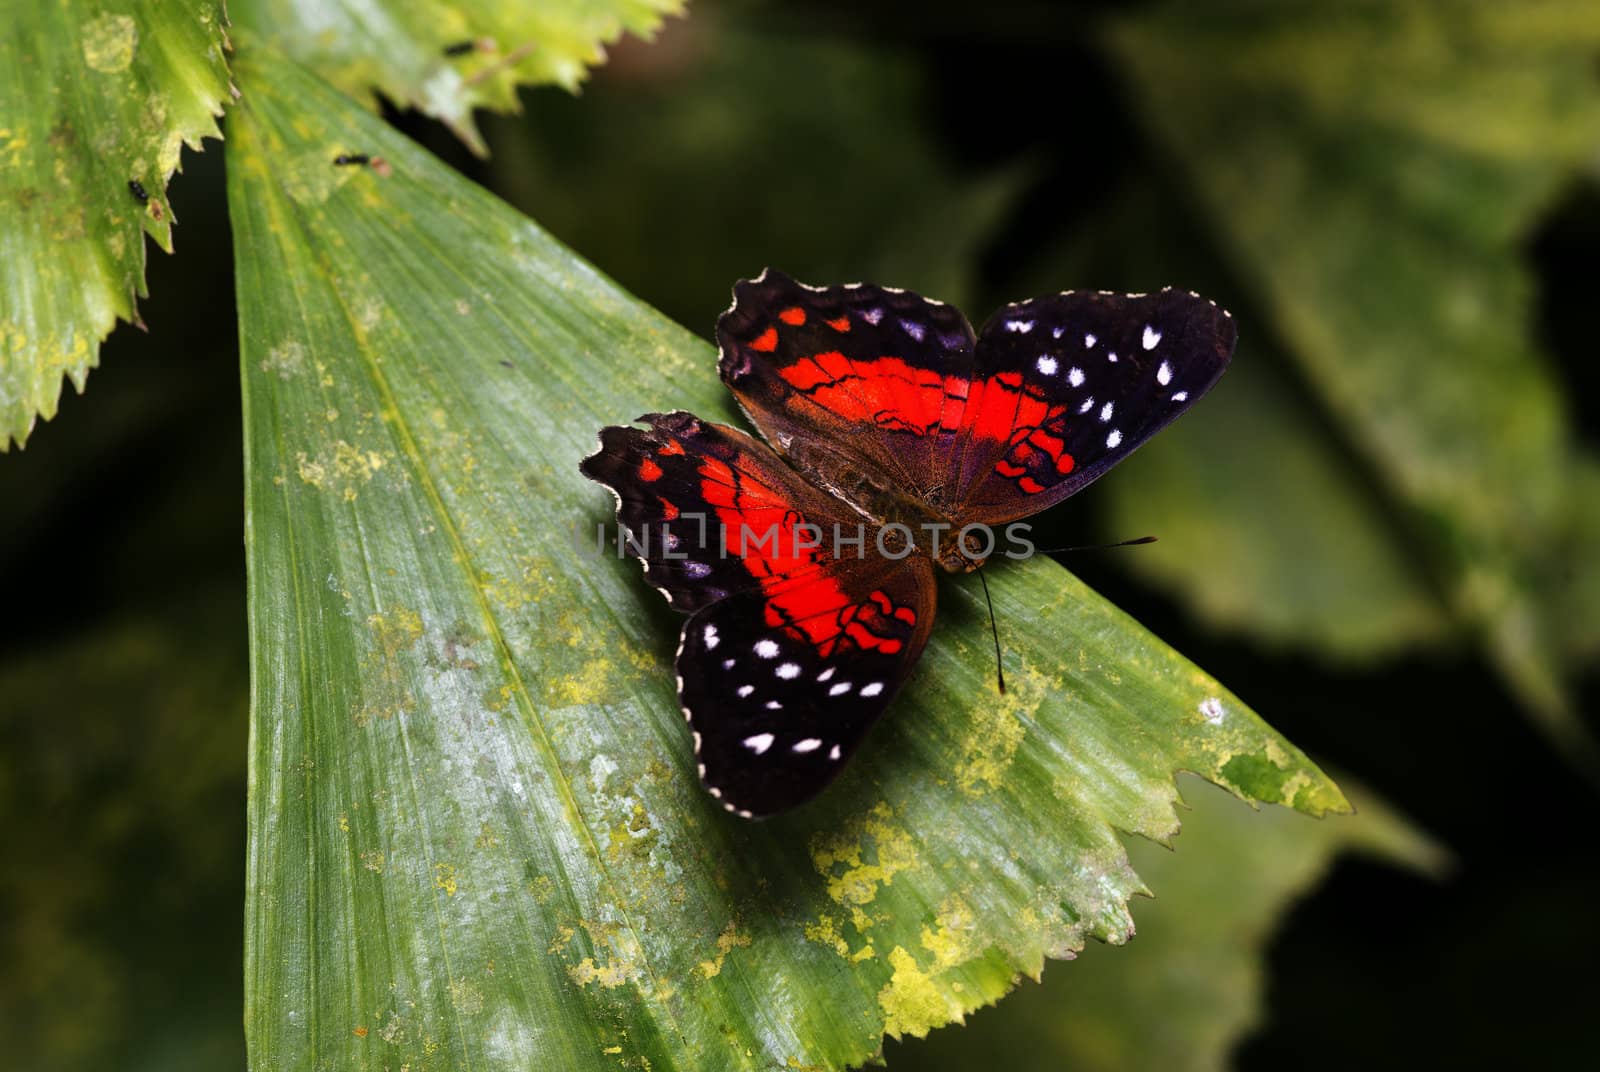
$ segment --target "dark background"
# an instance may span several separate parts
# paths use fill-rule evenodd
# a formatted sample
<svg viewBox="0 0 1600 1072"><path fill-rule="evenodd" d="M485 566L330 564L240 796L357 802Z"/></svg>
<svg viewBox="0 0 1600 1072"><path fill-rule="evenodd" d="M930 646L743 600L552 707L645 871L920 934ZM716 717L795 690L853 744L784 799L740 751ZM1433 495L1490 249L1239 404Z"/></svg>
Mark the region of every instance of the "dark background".
<svg viewBox="0 0 1600 1072"><path fill-rule="evenodd" d="M24 451L0 458L0 650L1 824L21 835L0 885L0 1024L44 1067L240 1067L247 670L238 366L221 147L212 142L172 184L178 256L151 253L145 333L123 324L109 339L85 396L69 395ZM920 234L961 233L960 298L975 321L1037 276L1049 250L1089 225L1123 184L1155 176L1164 197L1193 214L1193 201L1134 119L1120 84L1064 5L885 3L864 13L842 0L785 13L762 4L701 4L652 48L624 45L580 100L550 89L525 93L526 116L485 121L495 157L478 162L437 126L408 114L390 118L470 176L506 196L634 293L706 335L735 280L769 262L818 283L891 265L906 222L890 218L925 179L955 187L1005 175L980 235L968 219L917 204ZM1453 852L1457 869L1445 883L1350 859L1286 918L1270 954L1267 1023L1237 1048L1239 1067L1265 1069L1439 1063L1544 1067L1590 1057L1600 992L1600 875L1591 818L1598 796L1540 737L1484 662L1469 650L1397 656L1356 668L1214 632L1125 569L1122 554L1073 556L1071 569L1223 682L1316 758L1359 777ZM678 86L711 67L729 99L765 91L762 56L727 55L725 31L880 49L914 77L891 88L940 175L899 151L897 130L863 163L833 135L851 99L786 99L771 120L789 135L760 142L764 166L747 169L662 141L666 162L619 175L611 137L671 136ZM1600 194L1577 180L1525 244L1537 277L1539 330L1589 445L1600 443L1600 374L1593 359L1593 295L1600 276ZM1045 529L1065 543L1099 539L1095 489L1055 510ZM1222 296L1246 294L1199 223L1181 241ZM1128 260L1090 258L1066 285L1146 289L1177 280L1126 277ZM1600 693L1600 674L1583 682L1586 711Z"/></svg>

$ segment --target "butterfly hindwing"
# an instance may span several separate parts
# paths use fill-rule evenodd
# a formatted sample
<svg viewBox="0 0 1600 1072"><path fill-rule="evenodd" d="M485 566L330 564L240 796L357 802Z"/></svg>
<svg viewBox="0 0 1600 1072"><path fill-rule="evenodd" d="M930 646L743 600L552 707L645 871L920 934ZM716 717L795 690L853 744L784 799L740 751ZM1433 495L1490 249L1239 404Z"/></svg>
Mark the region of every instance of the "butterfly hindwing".
<svg viewBox="0 0 1600 1072"><path fill-rule="evenodd" d="M707 787L730 809L749 816L773 814L810 798L831 780L906 679L931 629L935 606L933 567L925 558L887 559L876 553L876 531L837 499L807 482L767 447L741 432L681 412L640 417L646 428L603 428L600 449L581 464L582 472L616 492L619 521L630 535L625 547L643 562L647 577L677 609L693 614L684 627L677 663L680 699Z"/></svg>
<svg viewBox="0 0 1600 1072"><path fill-rule="evenodd" d="M846 496L860 487L862 476L879 486L891 485L918 497L935 494L945 474L941 463L954 440L974 356L974 333L963 315L953 307L907 291L865 284L812 288L772 270L735 286L735 303L717 322L721 376L763 435L797 466Z"/></svg>
<svg viewBox="0 0 1600 1072"><path fill-rule="evenodd" d="M968 520L997 523L1031 515L1075 493L1120 461L1201 397L1225 371L1237 336L1230 314L1193 293L1170 288L1147 296L1076 290L1007 306L987 322L977 344L976 372L963 417L960 445L952 460L953 513Z"/></svg>
<svg viewBox="0 0 1600 1072"><path fill-rule="evenodd" d="M822 790L839 772L907 678L929 634L936 606L933 567L920 557L899 563L900 569L885 570L870 561L845 560L835 569L782 587L784 609L776 612L773 592L744 592L702 609L685 624L677 662L682 708L691 726L702 779L724 806L748 818L770 815L798 805Z"/></svg>

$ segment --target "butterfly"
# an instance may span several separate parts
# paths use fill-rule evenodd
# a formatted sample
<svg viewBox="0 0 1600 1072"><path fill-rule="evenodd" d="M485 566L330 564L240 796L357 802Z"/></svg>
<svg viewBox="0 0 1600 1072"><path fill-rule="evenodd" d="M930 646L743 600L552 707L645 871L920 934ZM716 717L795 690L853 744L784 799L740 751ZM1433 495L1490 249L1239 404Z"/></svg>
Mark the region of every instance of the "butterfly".
<svg viewBox="0 0 1600 1072"><path fill-rule="evenodd" d="M1237 335L1230 314L1194 293L1169 288L1149 295L1074 290L1006 305L977 334L955 307L908 291L866 283L814 288L771 269L734 285L734 302L716 323L720 376L762 438L682 412L645 414L635 427L607 426L580 471L613 491L627 547L673 608L686 614L676 659L678 689L703 783L725 808L745 818L769 816L810 800L835 777L908 678L928 639L936 610L936 571L971 572L995 552L994 528L1034 515L1090 484L1199 399L1222 376Z"/></svg>

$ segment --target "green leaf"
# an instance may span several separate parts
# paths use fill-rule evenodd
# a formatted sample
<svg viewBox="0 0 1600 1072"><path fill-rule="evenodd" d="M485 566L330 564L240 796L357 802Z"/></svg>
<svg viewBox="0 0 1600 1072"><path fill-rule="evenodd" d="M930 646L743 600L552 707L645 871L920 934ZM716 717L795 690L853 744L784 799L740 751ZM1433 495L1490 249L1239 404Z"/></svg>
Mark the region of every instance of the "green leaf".
<svg viewBox="0 0 1600 1072"><path fill-rule="evenodd" d="M36 419L56 413L63 374L81 391L101 345L119 318L138 323L135 302L144 292L145 233L170 253L173 216L164 192L185 144L197 150L203 137L220 137L215 120L231 90L223 51L226 45L222 4L205 0L117 3L78 0L68 3L28 3L9 13L6 32L0 35L0 325L0 453L25 444ZM149 199L141 204L129 182L140 182Z"/></svg>
<svg viewBox="0 0 1600 1072"><path fill-rule="evenodd" d="M913 1067L923 1072L981 1067L996 1054L1017 1055L1006 1066L1019 1072L1034 1070L1198 1072L1228 1068L1231 1048L1261 1021L1264 953L1290 905L1319 884L1339 856L1355 851L1438 876L1446 867L1444 851L1369 794L1356 792L1345 782L1360 814L1314 823L1275 808L1258 814L1204 785L1186 785L1183 833L1175 853L1136 840L1129 848L1134 862L1159 893L1155 901L1135 905L1138 935L1124 951L1091 950L1077 963L1050 968L1040 986L1026 986L997 1008L977 1014L962 1031L942 1034L936 1043L902 1045L888 1053L890 1067Z"/></svg>
<svg viewBox="0 0 1600 1072"><path fill-rule="evenodd" d="M375 104L375 93L441 120L478 155L487 151L471 114L476 107L516 112L519 86L554 84L575 92L590 67L604 61L606 47L628 32L647 37L655 33L665 16L682 14L687 0L497 0L464 6L439 0L240 0L229 9L248 43L271 45L311 68L355 98Z"/></svg>
<svg viewBox="0 0 1600 1072"><path fill-rule="evenodd" d="M1558 0L1509 6L1485 2L1408 4L1236 1L1220 6L1165 5L1119 23L1111 39L1151 124L1194 185L1240 270L1263 297L1281 336L1372 477L1406 510L1406 525L1431 550L1452 610L1483 633L1491 656L1548 731L1588 752L1564 697L1553 644L1539 633L1533 579L1563 528L1571 446L1557 387L1533 343L1528 324L1529 283L1517 246L1533 217L1591 150L1600 108L1592 73L1600 20L1592 6Z"/></svg>
<svg viewBox="0 0 1600 1072"><path fill-rule="evenodd" d="M838 1068L872 1057L884 1034L922 1034L1004 994L1016 977L1095 938L1120 943L1130 932L1126 898L1142 889L1115 831L1164 840L1176 833L1174 771L1192 770L1240 794L1318 814L1347 807L1333 782L1223 688L1045 559L993 571L1012 691L998 697L981 596L969 577L943 586L941 621L908 689L851 770L813 807L758 825L730 818L699 788L670 668L678 622L629 562L578 555L573 538L611 517L612 499L576 472L600 425L679 406L734 420L708 345L620 291L543 232L287 61L247 51L228 149L245 392L253 700L246 1023L253 1068L427 1064L485 1067ZM330 167L333 149L353 144L386 157L392 173Z"/></svg>

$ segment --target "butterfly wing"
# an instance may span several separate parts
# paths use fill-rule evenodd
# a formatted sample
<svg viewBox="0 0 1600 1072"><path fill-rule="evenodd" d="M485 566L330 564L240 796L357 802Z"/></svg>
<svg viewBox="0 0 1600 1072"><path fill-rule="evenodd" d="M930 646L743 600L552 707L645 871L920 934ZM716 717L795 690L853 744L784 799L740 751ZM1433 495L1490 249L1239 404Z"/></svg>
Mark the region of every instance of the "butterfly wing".
<svg viewBox="0 0 1600 1072"><path fill-rule="evenodd" d="M835 777L904 682L925 644L935 612L935 586L931 561L920 557L903 562L900 570L870 570L865 562L761 591L741 593L698 611L684 626L677 663L683 712L693 728L702 780L728 809L747 817L769 816L809 800Z"/></svg>
<svg viewBox="0 0 1600 1072"><path fill-rule="evenodd" d="M805 481L769 448L733 429L676 413L641 417L646 428L607 428L601 432L601 449L581 464L582 472L616 492L619 520L633 536L628 545L673 607L692 613L683 630L677 661L680 701L692 729L702 780L727 808L748 817L769 815L803 803L831 781L906 679L928 637L936 608L933 568L925 558L889 559L877 553L875 533L841 502Z"/></svg>
<svg viewBox="0 0 1600 1072"><path fill-rule="evenodd" d="M771 269L756 279L737 283L733 304L717 323L721 376L763 436L799 468L842 495L858 499L863 482L896 488L913 497L927 499L937 494L948 469L943 463L953 446L974 358L974 333L963 315L952 307L903 290L860 284L814 289Z"/></svg>
<svg viewBox="0 0 1600 1072"><path fill-rule="evenodd" d="M986 324L976 346L976 371L962 415L957 449L951 458L952 516L994 524L1030 515L1075 493L1116 464L1204 395L1225 371L1236 342L1236 329L1230 314L1193 293L1170 288L1148 296L1075 291L1006 306Z"/></svg>

